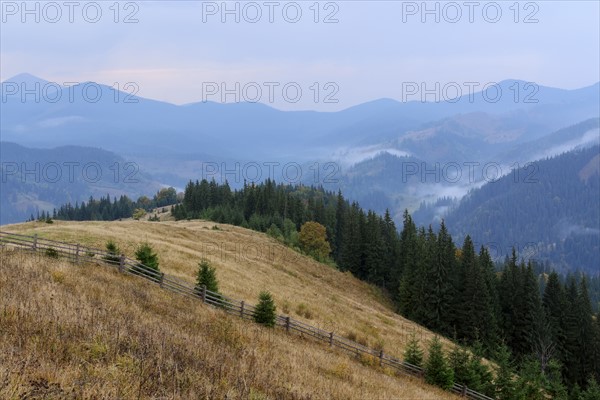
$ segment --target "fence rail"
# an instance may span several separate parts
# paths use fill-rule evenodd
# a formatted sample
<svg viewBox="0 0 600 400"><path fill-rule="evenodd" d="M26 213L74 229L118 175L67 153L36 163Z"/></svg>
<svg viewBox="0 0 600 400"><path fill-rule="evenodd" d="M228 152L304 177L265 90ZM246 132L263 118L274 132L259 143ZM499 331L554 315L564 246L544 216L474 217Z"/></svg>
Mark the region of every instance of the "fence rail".
<svg viewBox="0 0 600 400"><path fill-rule="evenodd" d="M198 288L186 282L143 265L136 260L128 258L123 255L116 255L105 250L41 238L36 235L30 236L5 232L0 232L0 246L4 247L8 246L38 252L47 252L54 251L76 263L98 261L117 267L120 272L144 278L160 285L160 287L185 296L197 299L207 304L221 309L244 319L252 320L256 309L253 305L208 290L204 287ZM421 377L425 374L423 368L408 363L384 353L384 351L367 347L349 339L293 319L285 315L278 315L275 322L277 327L284 329L289 333L293 332L304 337L310 337L358 356L370 356L379 361L379 366L387 366L405 375ZM493 400L495 399L474 391L463 385L455 384L450 391L465 397L476 400Z"/></svg>

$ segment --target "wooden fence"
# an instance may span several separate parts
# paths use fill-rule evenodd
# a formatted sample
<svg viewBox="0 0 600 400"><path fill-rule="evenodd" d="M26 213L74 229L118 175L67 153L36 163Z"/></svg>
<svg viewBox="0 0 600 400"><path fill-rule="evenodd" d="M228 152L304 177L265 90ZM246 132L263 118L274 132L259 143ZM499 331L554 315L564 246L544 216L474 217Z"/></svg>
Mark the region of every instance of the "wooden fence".
<svg viewBox="0 0 600 400"><path fill-rule="evenodd" d="M10 246L35 252L42 252L50 256L58 256L65 257L76 263L99 261L117 267L121 273L129 274L141 277L158 284L162 288L190 297L200 300L205 303L219 308L228 313L236 315L244 319L254 320L255 307L241 300L237 300L202 288L198 288L189 283L142 265L139 261L128 258L123 255L115 255L104 250L40 238L36 235L30 236L5 232L0 232L0 247ZM420 367L408 363L384 353L384 351L370 348L338 335L293 319L285 315L277 315L276 320L276 326L286 330L286 332L312 338L360 357L370 357L381 366L391 368L402 374L418 377L424 377L424 370ZM480 400L492 400L494 399L459 384L455 384L450 390L455 393L471 399Z"/></svg>

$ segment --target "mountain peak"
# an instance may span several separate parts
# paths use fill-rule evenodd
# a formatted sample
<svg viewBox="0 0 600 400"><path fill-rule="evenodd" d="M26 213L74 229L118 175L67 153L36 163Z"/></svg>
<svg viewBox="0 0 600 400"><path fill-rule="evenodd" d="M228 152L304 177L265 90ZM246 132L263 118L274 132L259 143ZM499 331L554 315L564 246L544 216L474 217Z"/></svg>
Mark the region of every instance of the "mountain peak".
<svg viewBox="0 0 600 400"><path fill-rule="evenodd" d="M49 83L50 82L29 73L21 73L8 79L2 82L3 83L12 82L22 84L20 83L31 84L40 83L41 85L45 85Z"/></svg>

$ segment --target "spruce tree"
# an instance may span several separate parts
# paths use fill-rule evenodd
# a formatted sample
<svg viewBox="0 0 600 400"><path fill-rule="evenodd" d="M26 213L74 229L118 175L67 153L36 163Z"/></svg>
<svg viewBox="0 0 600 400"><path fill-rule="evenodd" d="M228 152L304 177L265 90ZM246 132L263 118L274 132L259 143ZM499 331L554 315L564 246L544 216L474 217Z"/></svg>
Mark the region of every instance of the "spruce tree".
<svg viewBox="0 0 600 400"><path fill-rule="evenodd" d="M276 308L275 304L271 295L268 291L262 291L259 296L259 302L255 308L254 317L255 322L271 327L275 326L276 318Z"/></svg>
<svg viewBox="0 0 600 400"><path fill-rule="evenodd" d="M427 282L428 286L426 292L428 295L427 302L428 300L429 319L426 324L432 329L446 335L452 335L453 312L451 310L456 293L452 282L453 276L456 272L456 249L451 236L448 231L443 220L442 220L437 238L437 244L435 248L436 256L433 263L430 267Z"/></svg>
<svg viewBox="0 0 600 400"><path fill-rule="evenodd" d="M580 369L582 377L587 380L594 375L594 355L597 345L594 341L595 337L595 331L593 319L593 315L587 287L587 280L584 275L580 281L576 306L579 330L579 336L578 340L579 346L579 355Z"/></svg>
<svg viewBox="0 0 600 400"><path fill-rule="evenodd" d="M106 243L105 247L108 254L104 256L103 255L103 259L110 263L117 264L120 262L120 250L116 243L112 240L110 240Z"/></svg>
<svg viewBox="0 0 600 400"><path fill-rule="evenodd" d="M564 347L561 359L563 366L563 372L567 386L572 387L576 384L580 385L585 378L581 375L579 359L580 354L580 344L578 339L579 333L579 322L576 307L578 296L577 284L574 276L571 275L567 277L565 289L565 312L562 321L562 329L564 333Z"/></svg>
<svg viewBox="0 0 600 400"><path fill-rule="evenodd" d="M477 376L476 371L472 368L471 357L468 351L464 348L455 344L449 355L449 364L453 371L454 377L454 381L459 384L472 388L480 385L479 377Z"/></svg>
<svg viewBox="0 0 600 400"><path fill-rule="evenodd" d="M546 323L549 329L550 339L554 343L557 356L561 359L564 352L565 340L563 328L563 319L565 315L565 293L557 273L553 270L549 276L544 290L542 302Z"/></svg>
<svg viewBox="0 0 600 400"><path fill-rule="evenodd" d="M208 292L219 293L218 281L216 277L216 271L214 267L212 267L208 261L203 259L199 264L197 275L196 291L201 291L204 286Z"/></svg>
<svg viewBox="0 0 600 400"><path fill-rule="evenodd" d="M495 398L498 400L513 400L516 398L517 390L514 380L514 369L511 360L511 353L507 346L501 345L498 350L495 358L496 364L496 376L494 381L495 391Z"/></svg>
<svg viewBox="0 0 600 400"><path fill-rule="evenodd" d="M420 346L420 344L415 334L413 332L406 346L404 353L404 360L405 362L415 366L422 367L423 361L423 355L424 353Z"/></svg>
<svg viewBox="0 0 600 400"><path fill-rule="evenodd" d="M497 346L499 338L500 305L498 291L498 283L496 275L495 267L487 248L482 246L479 255L479 265L484 282L484 288L482 288L483 298L483 308L486 310L479 326L480 339L487 355L493 354Z"/></svg>
<svg viewBox="0 0 600 400"><path fill-rule="evenodd" d="M597 382L595 378L592 375L588 380L586 390L582 392L580 396L580 400L599 400L600 398L600 386Z"/></svg>
<svg viewBox="0 0 600 400"><path fill-rule="evenodd" d="M158 280L159 264L158 256L153 250L149 243L143 242L137 249L135 253L136 259L140 262L136 266L132 268L131 272L135 274L140 275L153 280Z"/></svg>
<svg viewBox="0 0 600 400"><path fill-rule="evenodd" d="M438 386L446 390L450 389L454 384L454 375L443 353L442 345L438 336L434 336L430 343L427 361L425 364L425 379L427 383Z"/></svg>

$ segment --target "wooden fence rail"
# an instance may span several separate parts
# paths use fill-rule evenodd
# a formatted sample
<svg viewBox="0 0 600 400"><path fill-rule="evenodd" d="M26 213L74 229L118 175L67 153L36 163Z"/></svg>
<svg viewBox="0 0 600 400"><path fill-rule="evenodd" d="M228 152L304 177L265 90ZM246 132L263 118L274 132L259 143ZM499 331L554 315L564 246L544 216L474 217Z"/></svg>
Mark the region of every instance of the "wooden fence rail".
<svg viewBox="0 0 600 400"><path fill-rule="evenodd" d="M179 294L199 300L207 304L244 319L253 320L256 308L252 305L203 288L197 288L189 283L152 269L139 263L139 261L110 253L105 250L41 238L36 235L30 236L5 232L0 232L0 247L8 246L38 252L48 253L51 249L61 256L65 257L77 263L97 260L118 268L120 272L144 278L158 284L163 288ZM370 356L379 361L379 366L386 366L406 375L420 377L424 375L423 368L410 364L386 354L381 350L369 348L349 339L293 319L286 315L277 315L276 320L276 326L305 337L313 338L358 356ZM459 384L455 384L450 390L455 393L474 400L495 400Z"/></svg>

